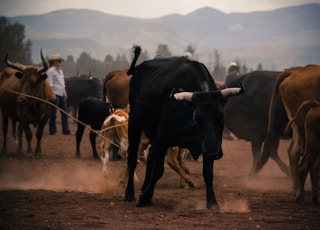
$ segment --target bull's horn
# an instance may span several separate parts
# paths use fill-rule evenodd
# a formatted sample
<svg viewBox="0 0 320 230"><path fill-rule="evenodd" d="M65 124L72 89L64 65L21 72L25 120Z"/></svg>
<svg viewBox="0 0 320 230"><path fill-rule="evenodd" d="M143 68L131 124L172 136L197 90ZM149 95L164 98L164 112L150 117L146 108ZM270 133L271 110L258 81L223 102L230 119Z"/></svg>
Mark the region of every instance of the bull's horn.
<svg viewBox="0 0 320 230"><path fill-rule="evenodd" d="M40 69L39 70L39 74L43 74L42 73L47 71L48 69L48 65L49 67L48 63L44 57L42 52L42 48L40 52L42 63L43 63L43 67Z"/></svg>
<svg viewBox="0 0 320 230"><path fill-rule="evenodd" d="M221 92L222 96L225 98L232 96L234 96L238 95L243 94L244 90L244 87L242 83L240 83L241 87L240 88L238 87L230 88L222 89Z"/></svg>
<svg viewBox="0 0 320 230"><path fill-rule="evenodd" d="M239 95L240 94L241 88L225 88L227 89L223 89L222 88L221 93L224 98L230 97L228 96L232 96Z"/></svg>
<svg viewBox="0 0 320 230"><path fill-rule="evenodd" d="M5 59L5 61L4 59L6 65L9 67L13 68L19 71L24 71L25 67L25 66L21 64L13 63L12 62L8 60L8 54L6 54Z"/></svg>
<svg viewBox="0 0 320 230"><path fill-rule="evenodd" d="M191 102L192 100L193 93L191 92L179 92L181 93L176 93L174 94L174 98L177 100L185 100Z"/></svg>

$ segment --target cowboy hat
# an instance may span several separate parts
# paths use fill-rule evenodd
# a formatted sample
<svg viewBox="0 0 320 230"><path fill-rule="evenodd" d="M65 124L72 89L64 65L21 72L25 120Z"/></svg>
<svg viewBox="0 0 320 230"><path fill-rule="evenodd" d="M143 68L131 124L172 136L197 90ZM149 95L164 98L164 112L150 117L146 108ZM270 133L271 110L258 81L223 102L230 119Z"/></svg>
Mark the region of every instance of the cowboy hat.
<svg viewBox="0 0 320 230"><path fill-rule="evenodd" d="M60 61L64 61L64 60L60 54L55 54L51 55L51 57L49 59L49 61L54 61L59 60Z"/></svg>

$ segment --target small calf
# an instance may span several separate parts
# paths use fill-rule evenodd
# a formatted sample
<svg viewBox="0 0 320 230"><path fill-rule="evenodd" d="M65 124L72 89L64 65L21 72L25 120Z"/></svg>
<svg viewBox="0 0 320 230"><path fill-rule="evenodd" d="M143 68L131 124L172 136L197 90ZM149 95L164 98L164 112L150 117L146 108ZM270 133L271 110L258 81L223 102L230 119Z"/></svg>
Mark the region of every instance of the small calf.
<svg viewBox="0 0 320 230"><path fill-rule="evenodd" d="M111 104L95 98L86 98L82 99L79 105L78 120L82 122L82 123L78 123L77 127L76 136L76 157L80 159L80 145L85 127L83 123L90 126L93 130L99 131L106 117L110 115L110 112L113 107ZM94 158L99 159L98 154L96 148L96 138L97 134L91 130L89 135L90 141Z"/></svg>

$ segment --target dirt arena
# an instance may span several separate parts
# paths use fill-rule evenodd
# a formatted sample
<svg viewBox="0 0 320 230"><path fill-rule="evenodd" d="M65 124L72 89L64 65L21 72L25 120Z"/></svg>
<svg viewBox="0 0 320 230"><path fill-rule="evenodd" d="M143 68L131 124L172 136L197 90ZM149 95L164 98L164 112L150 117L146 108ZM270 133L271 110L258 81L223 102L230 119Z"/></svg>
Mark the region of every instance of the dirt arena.
<svg viewBox="0 0 320 230"><path fill-rule="evenodd" d="M93 159L89 139L89 130L86 129L81 147L82 159L75 159L75 135L66 136L59 133L53 136L49 135L46 127L42 145L43 153L43 158L33 160L26 156L19 157L15 154L16 144L10 134L8 154L0 156L0 229L186 229L291 229L320 229L320 207L311 203L310 182L308 177L306 184L305 204L297 204L293 195L291 180L282 173L273 161L269 160L259 175L253 178L247 176L252 162L250 143L240 140L233 141L223 140L224 157L215 163L214 171L215 177L214 183L217 200L221 206L220 210L206 210L205 205L205 188L202 176L202 161L186 161L188 166L199 189L179 189L179 176L167 165L163 176L156 187L152 205L140 208L136 208L134 203L124 202L124 188L119 187L118 183L121 172L125 166L125 161L110 162L108 170L108 178L104 178L101 172L101 161ZM136 196L138 196L144 175L144 165L138 165L137 172L140 181L136 182ZM282 139L279 151L282 158L288 163L286 150L290 141ZM76 125L70 121L72 131L76 132ZM97 147L101 143L97 138ZM62 130L58 125L58 131Z"/></svg>

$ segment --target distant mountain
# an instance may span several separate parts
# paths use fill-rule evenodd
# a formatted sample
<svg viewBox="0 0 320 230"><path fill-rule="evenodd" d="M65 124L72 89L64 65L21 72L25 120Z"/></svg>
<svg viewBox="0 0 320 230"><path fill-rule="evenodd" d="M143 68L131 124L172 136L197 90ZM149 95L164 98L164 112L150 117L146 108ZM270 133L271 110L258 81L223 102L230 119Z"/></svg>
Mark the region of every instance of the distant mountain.
<svg viewBox="0 0 320 230"><path fill-rule="evenodd" d="M39 61L39 51L41 47L48 55L54 52L59 52L64 56L73 55L76 60L83 51L88 52L92 57L101 60L108 54L113 55L127 53L134 44L140 45L149 52L152 58L159 44L167 44L169 48L174 54L179 55L184 52L185 48L190 44L195 46L198 58L210 67L214 50L218 50L225 65L236 59L245 62L250 68L256 68L258 63L262 63L264 67L280 69L296 65L302 65L320 62L320 23L319 18L320 4L306 4L304 5L281 8L276 10L246 13L234 13L226 14L213 8L205 7L184 15L175 14L153 19L143 19L113 15L91 10L78 10L70 9L55 11L47 14L12 17L11 20L25 25L27 38L30 38L33 44L33 61Z"/></svg>

